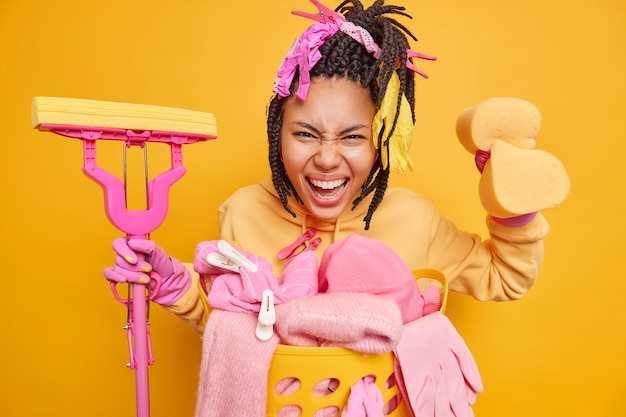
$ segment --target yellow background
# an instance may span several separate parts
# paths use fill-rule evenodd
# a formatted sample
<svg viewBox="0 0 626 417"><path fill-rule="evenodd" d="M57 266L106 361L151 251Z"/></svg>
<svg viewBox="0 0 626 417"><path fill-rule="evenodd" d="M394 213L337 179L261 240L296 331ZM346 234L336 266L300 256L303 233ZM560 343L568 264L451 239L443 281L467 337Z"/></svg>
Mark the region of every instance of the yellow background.
<svg viewBox="0 0 626 417"><path fill-rule="evenodd" d="M315 10L308 1L275 0L266 2L193 0L175 1L55 1L2 0L0 4L1 236L2 281L0 367L0 416L131 416L135 413L133 372L126 369L125 310L113 298L100 271L114 261L109 242L121 234L105 218L100 188L81 173L82 149L80 141L30 129L30 100L39 94L182 107L216 114L220 139L183 148L188 174L171 189L169 217L153 236L171 255L190 261L197 241L217 238L216 208L233 190L267 175L264 115L276 68L294 38L309 23L288 13L292 10ZM626 416L626 383L624 286L626 137L624 128L626 5L622 0L472 0L409 1L413 20L407 23L420 40L414 49L440 57L437 62L418 62L431 78L417 80L417 130L412 152L417 169L392 180L435 199L439 210L463 228L484 234L484 216L477 197L477 174L471 157L455 139L454 124L460 110L491 96L519 96L536 103L544 116L537 146L557 156L566 165L573 184L566 203L545 212L553 231L546 241L546 262L535 287L521 302L482 304L465 296L452 295L449 314L474 353L486 387L474 409L478 416ZM174 317L155 306L150 317L156 363L151 369L152 416L192 416L201 348L199 337ZM102 145L98 161L117 174L122 160L121 148ZM170 156L154 147L154 174L166 166Z"/></svg>

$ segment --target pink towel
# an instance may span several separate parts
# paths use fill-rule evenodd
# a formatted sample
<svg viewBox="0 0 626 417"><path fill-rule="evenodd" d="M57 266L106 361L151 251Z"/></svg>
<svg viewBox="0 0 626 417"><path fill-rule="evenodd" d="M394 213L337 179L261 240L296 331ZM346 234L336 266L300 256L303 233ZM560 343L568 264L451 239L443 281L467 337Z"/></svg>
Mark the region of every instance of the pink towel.
<svg viewBox="0 0 626 417"><path fill-rule="evenodd" d="M354 234L329 246L322 256L319 273L319 292L358 292L390 297L396 301L401 311L403 323L407 323L439 309L441 305L440 295L436 287L432 287L421 293L415 278L409 268L396 252L386 245L374 239Z"/></svg>
<svg viewBox="0 0 626 417"><path fill-rule="evenodd" d="M317 257L314 251L306 249L295 256L286 261L283 272L278 279L273 275L271 264L265 259L240 249L238 251L258 266L258 270L253 272L241 267L239 273L225 270L206 263L206 256L210 253L218 252L216 240L202 242L197 245L193 268L200 274L204 276L210 275L212 283L208 295L209 302L213 308L218 309L250 313L258 313L261 305L263 291L270 288L273 292L275 304L279 304L292 298L315 295L318 289L317 266Z"/></svg>
<svg viewBox="0 0 626 417"><path fill-rule="evenodd" d="M264 417L266 413L267 389L267 376L272 357L278 342L276 335L266 342L259 341L255 336L257 317L252 315L228 311L214 310L210 315L203 336L202 360L195 417Z"/></svg>
<svg viewBox="0 0 626 417"><path fill-rule="evenodd" d="M396 379L405 399L416 417L470 417L474 415L471 406L475 403L477 393L483 392L483 385L476 364L471 353L463 340L447 317L437 311L404 326L402 338L395 350L396 359L395 364Z"/></svg>
<svg viewBox="0 0 626 417"><path fill-rule="evenodd" d="M281 343L300 346L341 346L355 351L371 353L391 352L400 339L402 328L402 321L398 305L390 298L358 293L326 293L313 297L299 298L276 306L276 319L275 330L280 338Z"/></svg>

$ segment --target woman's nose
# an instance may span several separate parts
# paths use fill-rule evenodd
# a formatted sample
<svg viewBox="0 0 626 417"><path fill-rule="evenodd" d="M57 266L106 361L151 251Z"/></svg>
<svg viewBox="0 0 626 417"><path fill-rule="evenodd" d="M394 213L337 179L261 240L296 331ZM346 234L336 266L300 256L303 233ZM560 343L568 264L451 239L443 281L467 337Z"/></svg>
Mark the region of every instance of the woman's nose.
<svg viewBox="0 0 626 417"><path fill-rule="evenodd" d="M340 146L336 146L336 143L333 141L324 141L319 145L316 153L314 159L315 164L319 167L327 170L336 167L340 163L342 156L341 158Z"/></svg>

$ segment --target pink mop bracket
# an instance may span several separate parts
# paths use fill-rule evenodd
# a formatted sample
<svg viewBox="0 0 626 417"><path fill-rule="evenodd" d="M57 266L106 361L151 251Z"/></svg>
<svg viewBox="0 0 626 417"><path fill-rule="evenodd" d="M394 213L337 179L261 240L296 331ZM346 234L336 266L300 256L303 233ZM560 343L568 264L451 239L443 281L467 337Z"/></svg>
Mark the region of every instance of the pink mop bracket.
<svg viewBox="0 0 626 417"><path fill-rule="evenodd" d="M106 215L112 224L127 235L128 239L145 239L164 222L167 214L169 188L185 174L186 170L182 163L182 145L190 144L217 138L213 135L145 130L140 131L118 128L53 124L42 124L37 127L41 131L48 131L59 135L82 140L84 153L83 172L103 187ZM96 160L96 140L115 140L124 141L127 147L138 146L143 148L147 142L159 142L169 144L171 156L171 168L151 180L147 185L147 208L143 210L129 210L126 206L126 192L124 183L117 177L98 166ZM160 287L160 277L156 274L152 274L153 284L131 284L127 300L119 297L115 284L111 284L115 298L127 306L128 312L127 323L124 327L127 331L130 360L128 366L135 371L137 417L146 417L150 415L148 368L154 362L148 327L149 300L157 294Z"/></svg>

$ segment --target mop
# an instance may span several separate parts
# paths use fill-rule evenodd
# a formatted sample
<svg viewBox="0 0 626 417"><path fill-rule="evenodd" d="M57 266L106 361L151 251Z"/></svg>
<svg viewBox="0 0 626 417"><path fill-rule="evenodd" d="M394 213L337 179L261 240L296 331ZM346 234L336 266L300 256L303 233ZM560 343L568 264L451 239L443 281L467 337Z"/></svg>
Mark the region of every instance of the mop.
<svg viewBox="0 0 626 417"><path fill-rule="evenodd" d="M83 144L83 173L102 186L104 192L105 212L111 223L127 235L127 239L149 239L149 235L163 223L167 214L169 188L187 172L182 163L182 145L195 143L217 138L216 118L210 113L159 106L59 97L34 97L32 104L32 126L39 130L81 140ZM150 413L148 367L154 362L148 327L150 299L156 295L160 286L160 277L153 273L152 284L130 284L127 299L120 298L115 284L111 283L114 297L127 306L127 322L126 327L130 360L127 366L135 372L136 404L137 417L148 417ZM149 181L146 171L146 192L147 208L143 210L128 210L127 205L126 178L126 148L137 146L144 150L144 163L147 167L147 142L158 142L170 145L171 167ZM96 159L96 140L115 140L124 142L124 181L98 166Z"/></svg>

